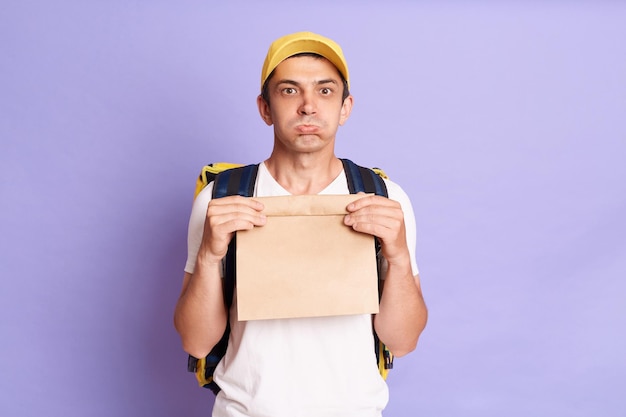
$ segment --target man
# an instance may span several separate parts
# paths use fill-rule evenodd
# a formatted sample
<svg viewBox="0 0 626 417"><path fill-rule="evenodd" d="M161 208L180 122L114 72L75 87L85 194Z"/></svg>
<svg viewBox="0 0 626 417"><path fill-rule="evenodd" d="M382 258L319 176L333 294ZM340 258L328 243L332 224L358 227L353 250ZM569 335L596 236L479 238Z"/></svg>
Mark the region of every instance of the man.
<svg viewBox="0 0 626 417"><path fill-rule="evenodd" d="M387 266L379 314L285 319L273 320L236 321L236 299L229 314L225 306L222 293L222 262L234 232L264 226L263 204L252 198L233 196L211 200L211 183L195 199L189 226L189 252L181 294L175 311L175 325L181 337L184 349L193 356L203 358L220 339L230 317L231 334L226 355L215 370L214 379L222 389L215 401L213 417L378 417L388 401L388 390L374 359L372 320L377 334L395 356L402 356L413 350L426 323L427 313L422 296L415 258L415 228L413 212L408 198L398 185L386 180L389 197L364 196L348 206L344 224L358 232L378 236ZM337 129L346 122L352 110L353 98L349 93L349 73L341 48L333 40L308 32L300 32L280 38L271 45L262 70L262 94L256 99L261 117L268 126L273 126L274 144L271 156L260 165L254 196L268 196L318 194L349 194L341 161L333 154Z"/></svg>

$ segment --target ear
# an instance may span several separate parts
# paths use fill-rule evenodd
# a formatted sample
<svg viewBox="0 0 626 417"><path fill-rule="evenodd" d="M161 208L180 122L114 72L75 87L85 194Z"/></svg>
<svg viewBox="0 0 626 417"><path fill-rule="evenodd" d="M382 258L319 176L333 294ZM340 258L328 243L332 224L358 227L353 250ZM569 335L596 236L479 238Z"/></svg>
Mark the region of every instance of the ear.
<svg viewBox="0 0 626 417"><path fill-rule="evenodd" d="M348 119L351 113L354 101L352 95L349 95L343 102L340 114L339 125L342 126Z"/></svg>
<svg viewBox="0 0 626 417"><path fill-rule="evenodd" d="M257 104L259 111L261 117L265 123L270 127L273 123L272 119L269 105L264 98L260 95L257 98Z"/></svg>

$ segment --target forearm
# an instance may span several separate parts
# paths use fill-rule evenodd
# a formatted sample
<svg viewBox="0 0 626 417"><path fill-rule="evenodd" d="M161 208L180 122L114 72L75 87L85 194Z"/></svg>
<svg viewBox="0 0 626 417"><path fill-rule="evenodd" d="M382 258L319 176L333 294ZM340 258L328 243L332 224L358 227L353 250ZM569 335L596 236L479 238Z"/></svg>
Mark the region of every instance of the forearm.
<svg viewBox="0 0 626 417"><path fill-rule="evenodd" d="M228 317L223 298L221 271L221 264L203 262L200 255L193 274L185 274L185 283L175 310L174 323L181 338L184 350L196 358L204 357L221 338L225 329Z"/></svg>
<svg viewBox="0 0 626 417"><path fill-rule="evenodd" d="M427 309L422 294L418 275L413 276L409 264L401 266L390 264L386 275L378 314L374 317L374 324L377 334L395 356L402 356L415 349L419 337L426 325L427 319Z"/></svg>

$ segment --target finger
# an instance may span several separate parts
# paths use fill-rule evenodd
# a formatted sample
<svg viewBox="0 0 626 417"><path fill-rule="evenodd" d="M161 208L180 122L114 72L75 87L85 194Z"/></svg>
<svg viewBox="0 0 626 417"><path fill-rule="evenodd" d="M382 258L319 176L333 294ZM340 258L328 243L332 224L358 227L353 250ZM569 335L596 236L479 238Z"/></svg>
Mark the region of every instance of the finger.
<svg viewBox="0 0 626 417"><path fill-rule="evenodd" d="M404 214L400 207L392 206L371 205L367 205L348 213L348 215L352 221L378 222L388 223L389 222L403 222Z"/></svg>
<svg viewBox="0 0 626 417"><path fill-rule="evenodd" d="M252 198L243 197L239 196L231 196L212 200L209 205L221 210L219 212L236 209L249 209L257 211L261 211L264 209L264 205L260 202Z"/></svg>
<svg viewBox="0 0 626 417"><path fill-rule="evenodd" d="M399 219L386 216L360 215L354 215L353 214L346 216L344 224L351 227L358 232L371 234L377 236L382 239L392 239L394 238L403 232L403 222Z"/></svg>
<svg viewBox="0 0 626 417"><path fill-rule="evenodd" d="M247 199L234 199L228 202L221 202L219 200L215 200L215 204L211 201L207 209L207 218L214 222L222 223L238 217L249 220L255 224L265 221L265 215L261 214L264 207L260 202Z"/></svg>
<svg viewBox="0 0 626 417"><path fill-rule="evenodd" d="M231 233L238 230L244 230L253 228L255 226L261 226L265 224L267 220L265 215L256 211L251 212L249 211L243 210L241 211L229 211L218 215L214 214L209 215L208 218L209 227L217 232L222 232Z"/></svg>
<svg viewBox="0 0 626 417"><path fill-rule="evenodd" d="M237 212L228 212L221 215L208 217L206 218L202 246L217 259L221 259L225 254L229 243L236 231L249 230L255 227L263 226L266 222L266 216L257 212L253 214Z"/></svg>
<svg viewBox="0 0 626 417"><path fill-rule="evenodd" d="M373 195L366 195L362 193L358 193L365 196L356 200L351 203L346 207L347 211L352 212L360 210L366 207L374 206L389 207L400 207L398 203L385 197Z"/></svg>
<svg viewBox="0 0 626 417"><path fill-rule="evenodd" d="M381 243L382 254L388 262L392 262L401 261L406 258L408 251L407 243L403 225L398 227L390 226L390 224L384 224L372 222L358 221L351 226L356 232L372 235L378 237Z"/></svg>

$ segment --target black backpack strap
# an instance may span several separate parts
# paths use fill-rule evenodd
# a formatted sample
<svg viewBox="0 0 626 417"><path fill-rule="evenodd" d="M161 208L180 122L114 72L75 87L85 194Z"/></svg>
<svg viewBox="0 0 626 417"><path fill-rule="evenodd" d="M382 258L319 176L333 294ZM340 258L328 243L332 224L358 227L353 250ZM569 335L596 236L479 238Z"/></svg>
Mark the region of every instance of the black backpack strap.
<svg viewBox="0 0 626 417"><path fill-rule="evenodd" d="M347 179L348 187L351 194L362 192L374 194L381 196L388 197L387 189L383 179L371 169L360 166L348 159L341 159Z"/></svg>
<svg viewBox="0 0 626 417"><path fill-rule="evenodd" d="M253 196L255 183L259 164L253 164L227 170L220 173L216 176L214 181L212 199L235 195L249 197Z"/></svg>
<svg viewBox="0 0 626 417"><path fill-rule="evenodd" d="M237 195L248 197L253 196L259 164L253 164L227 170L220 173L215 177L213 186L212 195L214 199L228 196ZM234 236L229 245L225 260L224 300L228 309L232 304L236 275L235 266L235 255L236 239Z"/></svg>
<svg viewBox="0 0 626 417"><path fill-rule="evenodd" d="M253 196L258 168L258 164L254 164L226 170L217 174L213 180L212 198L220 198L233 195L240 195L245 197L249 197ZM216 395L221 390L212 378L215 369L222 358L225 354L227 348L230 331L230 326L228 322L225 331L222 337L205 358L205 379L212 381L204 386L210 389ZM234 293L236 273L235 266L236 266L235 257L236 240L234 236L229 245L225 260L224 281L223 285L224 295L224 301L227 308L231 307ZM198 365L198 359L190 355L188 359L188 370L191 372L196 372Z"/></svg>
<svg viewBox="0 0 626 417"><path fill-rule="evenodd" d="M388 197L388 193L387 188L382 177L371 169L360 166L347 159L341 159L347 179L348 187L351 194L362 192L379 195L379 196ZM385 369L393 369L393 357L388 349L380 340L374 330L374 345L377 363ZM379 264L378 275L379 298L382 294L382 278ZM379 240L375 238L375 248L377 257L381 249Z"/></svg>

